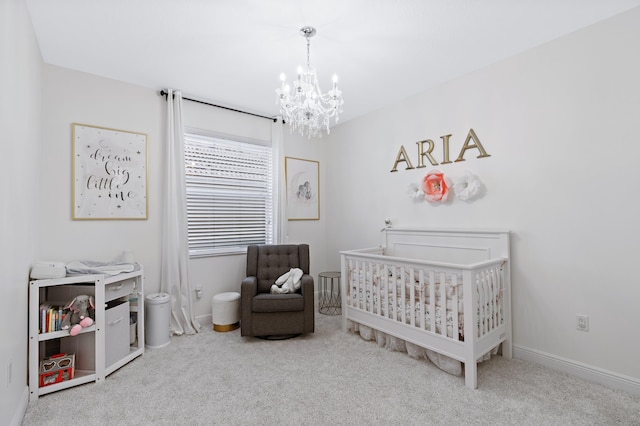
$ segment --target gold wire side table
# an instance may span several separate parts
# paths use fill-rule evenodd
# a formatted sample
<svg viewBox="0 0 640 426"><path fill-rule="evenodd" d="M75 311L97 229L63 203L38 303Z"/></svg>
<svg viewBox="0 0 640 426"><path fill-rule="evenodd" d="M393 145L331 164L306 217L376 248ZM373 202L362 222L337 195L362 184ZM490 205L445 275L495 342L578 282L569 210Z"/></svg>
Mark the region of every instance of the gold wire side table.
<svg viewBox="0 0 640 426"><path fill-rule="evenodd" d="M329 272L322 272L318 274L319 280L319 288L320 292L319 299L319 311L321 314L332 315L337 315L341 314L341 295L340 282L341 272L331 271Z"/></svg>

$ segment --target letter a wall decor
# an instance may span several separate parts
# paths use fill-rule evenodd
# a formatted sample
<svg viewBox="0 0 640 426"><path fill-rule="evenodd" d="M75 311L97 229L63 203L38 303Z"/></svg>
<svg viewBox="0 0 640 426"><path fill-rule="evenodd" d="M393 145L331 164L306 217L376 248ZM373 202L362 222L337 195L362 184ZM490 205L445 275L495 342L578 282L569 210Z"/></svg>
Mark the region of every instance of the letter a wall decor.
<svg viewBox="0 0 640 426"><path fill-rule="evenodd" d="M147 219L148 198L147 183L147 134L73 123L72 130L73 166L72 211L74 220L112 219Z"/></svg>

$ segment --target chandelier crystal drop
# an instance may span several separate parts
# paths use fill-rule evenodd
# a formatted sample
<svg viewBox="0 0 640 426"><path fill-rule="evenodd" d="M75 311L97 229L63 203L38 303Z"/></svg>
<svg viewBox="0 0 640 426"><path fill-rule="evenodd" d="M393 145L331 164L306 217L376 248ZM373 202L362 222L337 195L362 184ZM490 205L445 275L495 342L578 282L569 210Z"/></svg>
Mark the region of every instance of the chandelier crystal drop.
<svg viewBox="0 0 640 426"><path fill-rule="evenodd" d="M333 87L324 95L320 89L315 69L310 66L310 38L316 34L316 30L312 27L307 26L300 29L300 34L307 39L307 68L298 67L297 79L291 86L287 83L285 73L280 74L281 87L276 89L277 99L282 117L291 127L291 132L297 129L301 135L307 134L309 138L314 137L322 137L322 130L326 129L328 135L330 131L329 124L331 118L335 117L335 124L339 119L339 115L342 111L343 100L341 91L337 87L337 76L333 75Z"/></svg>

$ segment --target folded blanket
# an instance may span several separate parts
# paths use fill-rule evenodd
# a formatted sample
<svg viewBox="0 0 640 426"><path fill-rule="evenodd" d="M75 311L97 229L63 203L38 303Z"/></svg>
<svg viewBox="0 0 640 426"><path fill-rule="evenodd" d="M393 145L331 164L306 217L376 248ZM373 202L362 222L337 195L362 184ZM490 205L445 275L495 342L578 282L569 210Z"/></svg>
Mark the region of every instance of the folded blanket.
<svg viewBox="0 0 640 426"><path fill-rule="evenodd" d="M128 263L114 262L79 261L75 261L66 265L67 275L84 274L95 274L116 275L125 272L131 272L135 270L135 264Z"/></svg>
<svg viewBox="0 0 640 426"><path fill-rule="evenodd" d="M271 286L270 293L275 294L294 293L300 288L301 284L301 278L303 274L302 270L298 268L291 268L290 271L284 274L277 279L274 285Z"/></svg>

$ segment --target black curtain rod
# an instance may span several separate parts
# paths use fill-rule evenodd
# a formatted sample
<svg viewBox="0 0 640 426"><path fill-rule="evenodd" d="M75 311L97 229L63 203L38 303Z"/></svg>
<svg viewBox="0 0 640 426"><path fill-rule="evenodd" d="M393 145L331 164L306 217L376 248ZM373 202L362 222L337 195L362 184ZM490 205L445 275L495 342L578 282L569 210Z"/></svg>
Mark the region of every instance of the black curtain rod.
<svg viewBox="0 0 640 426"><path fill-rule="evenodd" d="M270 120L277 123L277 117L269 117L248 112L227 107L206 102L194 99L183 97L182 99L211 106L228 110L253 116ZM161 90L160 95L165 97L165 101L168 97L168 93L165 90Z"/></svg>

